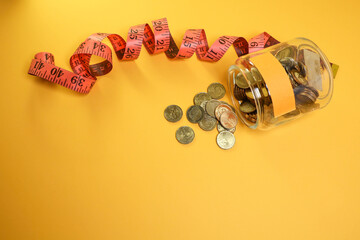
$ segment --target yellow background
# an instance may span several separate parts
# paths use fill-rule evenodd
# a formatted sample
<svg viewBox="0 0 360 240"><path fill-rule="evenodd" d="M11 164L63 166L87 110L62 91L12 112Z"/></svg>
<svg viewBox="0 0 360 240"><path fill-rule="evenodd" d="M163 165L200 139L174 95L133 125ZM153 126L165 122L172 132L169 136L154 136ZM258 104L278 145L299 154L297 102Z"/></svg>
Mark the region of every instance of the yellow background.
<svg viewBox="0 0 360 240"><path fill-rule="evenodd" d="M359 42L360 6L357 0L299 1L158 1L40 1L2 0L0 6L1 51L0 142L0 238L5 240L95 239L157 240L292 239L360 239L360 184ZM227 86L226 71L237 57L232 47L220 62L214 63L199 62L195 56L186 61L169 61L164 54L150 56L143 47L139 60L131 62L118 62L115 57L113 72L99 78L90 95L82 96L55 84L26 74L32 58L37 52L46 51L54 53L56 65L69 69L69 59L77 46L91 34L97 32L117 33L125 37L130 26L144 23L167 16L173 37L179 44L186 29L205 28L210 45L221 35L243 36L247 39L265 30L282 42L300 36L314 40L330 59L340 65L331 102L326 108L307 115L296 121L267 132L255 131L239 125L235 134L237 143L233 149L225 151L218 148L215 141L217 131L205 132L184 118L178 123L168 123L162 115L166 105L177 104L185 111L192 103L193 95L205 90L211 82L220 82ZM175 130L182 125L191 125L196 133L195 141L189 145L180 145L175 139ZM224 99L229 102L229 94Z"/></svg>

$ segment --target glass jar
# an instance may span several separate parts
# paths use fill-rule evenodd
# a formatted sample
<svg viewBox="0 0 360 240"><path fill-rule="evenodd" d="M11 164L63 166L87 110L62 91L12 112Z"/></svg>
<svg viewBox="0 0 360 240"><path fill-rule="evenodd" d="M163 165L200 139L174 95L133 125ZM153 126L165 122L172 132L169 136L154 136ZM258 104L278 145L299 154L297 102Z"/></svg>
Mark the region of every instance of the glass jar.
<svg viewBox="0 0 360 240"><path fill-rule="evenodd" d="M325 107L329 102L332 96L333 88L333 74L330 62L316 44L309 40L304 38L297 38L290 41L276 44L265 49L242 56L228 69L229 88L231 92L231 97L237 113L244 124L253 129L269 129L289 121L296 119L309 112Z"/></svg>

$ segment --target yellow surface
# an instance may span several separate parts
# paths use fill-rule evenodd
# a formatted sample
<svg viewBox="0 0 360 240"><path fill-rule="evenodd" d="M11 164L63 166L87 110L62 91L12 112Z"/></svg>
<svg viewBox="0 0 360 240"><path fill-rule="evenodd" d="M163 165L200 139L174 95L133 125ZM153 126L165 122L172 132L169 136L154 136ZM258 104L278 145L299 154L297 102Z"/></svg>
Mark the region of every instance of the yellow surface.
<svg viewBox="0 0 360 240"><path fill-rule="evenodd" d="M202 2L198 1L88 1L20 1L2 0L0 4L1 54L0 135L0 240L80 239L173 240L273 239L278 240L360 239L360 177L359 46L360 32L359 1L231 1ZM169 123L163 119L163 109L170 104L179 104L185 111L195 94L205 90L211 82L226 83L226 71L237 57L232 47L218 63L199 62L196 57L183 61L169 61L163 53L152 57L144 49L136 62L115 62L111 73L99 79L89 96L80 96L62 87L26 74L32 58L40 50L54 53L56 65L69 69L69 58L79 44L94 32L117 33L125 37L129 27L167 16L174 39L179 43L188 28L205 28L210 44L221 35L237 35L249 38L265 30L282 42L300 36L314 40L327 55L330 60L340 65L332 101L326 108L308 115L296 121L267 132L254 131L239 125L235 134L237 142L233 149L226 151L219 149L215 144L216 131L204 132L184 118L178 123ZM194 143L184 146L175 141L175 130L182 125L192 125L196 134Z"/></svg>

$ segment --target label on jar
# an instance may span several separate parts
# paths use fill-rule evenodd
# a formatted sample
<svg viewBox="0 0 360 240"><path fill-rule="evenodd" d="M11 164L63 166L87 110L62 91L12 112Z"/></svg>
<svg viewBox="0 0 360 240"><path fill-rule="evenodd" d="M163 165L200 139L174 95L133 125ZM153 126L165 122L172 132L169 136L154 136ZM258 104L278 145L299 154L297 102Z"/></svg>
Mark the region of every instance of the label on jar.
<svg viewBox="0 0 360 240"><path fill-rule="evenodd" d="M307 70L307 75L309 83L309 85L320 91L322 91L322 82L321 71L320 56L316 53L312 51L305 49L304 50L304 60Z"/></svg>
<svg viewBox="0 0 360 240"><path fill-rule="evenodd" d="M292 111L296 109L294 92L291 83L287 74L285 70L279 61L271 54L267 52L250 58L251 61L256 67L262 76L267 86L273 105L274 117L278 117Z"/></svg>

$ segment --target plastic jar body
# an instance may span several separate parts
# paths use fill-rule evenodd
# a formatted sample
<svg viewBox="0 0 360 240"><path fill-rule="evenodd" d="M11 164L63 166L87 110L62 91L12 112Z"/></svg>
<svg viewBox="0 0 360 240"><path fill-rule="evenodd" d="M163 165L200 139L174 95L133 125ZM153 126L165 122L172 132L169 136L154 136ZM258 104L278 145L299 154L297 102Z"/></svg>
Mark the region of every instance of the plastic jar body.
<svg viewBox="0 0 360 240"><path fill-rule="evenodd" d="M232 100L238 115L244 124L253 129L269 129L298 118L311 111L325 107L331 99L333 90L333 75L331 65L326 57L316 44L307 39L301 38L297 38L292 40L274 45L265 49L245 55L237 59L236 63L229 68L228 73L228 82Z"/></svg>

